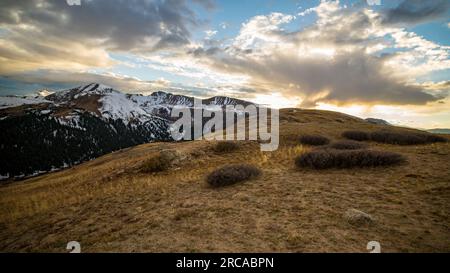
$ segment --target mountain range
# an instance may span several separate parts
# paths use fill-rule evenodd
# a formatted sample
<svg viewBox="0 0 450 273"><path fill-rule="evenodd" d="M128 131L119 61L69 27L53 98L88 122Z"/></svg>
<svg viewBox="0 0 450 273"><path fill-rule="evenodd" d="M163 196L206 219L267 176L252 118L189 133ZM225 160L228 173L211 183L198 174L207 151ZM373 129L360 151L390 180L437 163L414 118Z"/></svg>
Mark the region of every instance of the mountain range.
<svg viewBox="0 0 450 273"><path fill-rule="evenodd" d="M159 91L148 96L132 94L126 94L107 86L96 83L92 83L71 89L59 91L54 93L42 92L35 96L19 97L0 97L0 151L2 155L0 162L0 179L28 177L71 166L100 156L115 151L137 145L154 141L171 141L170 126L174 120L169 116L174 106L183 105L189 107L194 107L194 98L181 95L175 95ZM201 101L207 106L247 105L251 102L225 97L218 96Z"/></svg>
<svg viewBox="0 0 450 273"><path fill-rule="evenodd" d="M443 134L450 135L450 129L446 129L440 128L438 129L434 129L426 130L429 132L435 134Z"/></svg>
<svg viewBox="0 0 450 273"><path fill-rule="evenodd" d="M171 117L171 111L176 106L185 106L193 109L195 98L158 91L147 96L136 94L127 94L96 82L74 88L55 92L44 90L39 92L34 96L16 96L0 97L0 151L2 155L0 159L0 180L13 178L20 179L66 168L88 161L109 153L141 144L158 141L173 141L170 131L170 126L177 119ZM211 106L223 108L228 105L248 105L252 102L222 96L218 96L202 100L206 108ZM383 120L371 118L364 120L368 123L379 125L391 125ZM433 131L433 133L449 133L444 130Z"/></svg>

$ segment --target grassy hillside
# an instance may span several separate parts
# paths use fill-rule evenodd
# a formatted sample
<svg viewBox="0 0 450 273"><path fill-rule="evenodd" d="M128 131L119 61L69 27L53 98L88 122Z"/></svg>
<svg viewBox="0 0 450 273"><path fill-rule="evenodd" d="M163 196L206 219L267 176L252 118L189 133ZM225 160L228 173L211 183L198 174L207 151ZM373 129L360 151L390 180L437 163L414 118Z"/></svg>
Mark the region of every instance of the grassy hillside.
<svg viewBox="0 0 450 273"><path fill-rule="evenodd" d="M450 251L450 143L402 146L366 142L371 150L396 152L406 157L408 163L391 167L317 170L295 167L295 157L314 148L298 143L299 136L305 134L321 135L339 141L343 132L349 130L375 131L387 127L368 123L353 117L333 112L287 109L281 111L281 145L278 151L271 153L262 153L257 142L242 142L232 151L216 151L214 142L200 141L177 143L156 143L143 145L113 153L67 170L23 181L0 186L0 251L41 252L65 252L67 241L80 241L83 252L307 252L367 252L366 246L369 241L379 241L384 252L424 252ZM253 164L262 170L262 175L252 180L227 187L211 188L205 181L206 175L218 168L231 163ZM176 150L179 157L177 164L162 172L150 173L140 170L145 161L167 149ZM343 216L349 208L369 213L375 221L372 225L357 226L349 224ZM413 130L397 128L400 133Z"/></svg>

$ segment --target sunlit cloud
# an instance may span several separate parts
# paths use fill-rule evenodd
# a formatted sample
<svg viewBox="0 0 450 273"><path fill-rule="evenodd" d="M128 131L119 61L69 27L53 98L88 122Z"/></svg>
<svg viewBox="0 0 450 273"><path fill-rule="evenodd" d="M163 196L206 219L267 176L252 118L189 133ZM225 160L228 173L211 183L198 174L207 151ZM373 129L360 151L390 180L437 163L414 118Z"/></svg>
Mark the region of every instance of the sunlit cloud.
<svg viewBox="0 0 450 273"><path fill-rule="evenodd" d="M224 13L222 3L209 0L153 1L118 1L110 0L74 1L27 0L0 2L0 76L11 81L42 84L52 83L64 85L96 81L130 92L149 92L160 90L203 97L223 95L246 99L276 107L302 107L335 110L363 117L374 116L385 117L391 121L417 126L448 124L443 117L450 119L448 95L450 91L448 85L450 66L450 46L437 40L431 40L414 32L412 26L434 22L449 26L445 16L450 10L449 2L444 0L422 1L402 1L396 6L389 8L382 6L375 8L360 2L356 5L345 5L339 1L323 0L316 6L284 12L271 11L237 21L234 16L220 17L213 24L216 9Z"/></svg>
<svg viewBox="0 0 450 273"><path fill-rule="evenodd" d="M254 102L258 104L263 105L264 105L280 109L283 108L294 108L300 103L301 99L302 98L296 97L290 98L285 96L281 93L272 93L270 94L262 94L258 95L254 98L249 98Z"/></svg>
<svg viewBox="0 0 450 273"><path fill-rule="evenodd" d="M190 44L191 34L190 27L194 28L202 24L189 4L193 2L212 9L213 4L208 0L178 1L115 1L105 0L83 1L81 5L71 0L70 5L65 1L32 0L28 1L0 1L0 28L7 30L7 34L0 36L0 61L9 66L2 65L1 73L38 69L81 69L89 67L105 67L113 64L107 52L147 53L172 48L178 48Z"/></svg>
<svg viewBox="0 0 450 273"><path fill-rule="evenodd" d="M320 101L340 105L359 103L369 104L419 105L443 99L444 93L434 94L417 83L411 82L411 77L449 68L448 48L433 43L403 29L383 27L383 21L372 11L347 9L340 6L338 2L324 1L313 10L319 18L316 24L299 32L287 32L281 27L296 17L275 12L266 16L257 16L244 23L238 36L233 39L232 46L215 51L208 55L205 49L203 56L205 63L218 70L226 72L249 76L249 83L252 87L267 90L282 90L286 96L303 96L302 106L316 106ZM386 48L403 50L402 51L380 56L377 52ZM391 37L391 44L387 44L385 40L386 34ZM369 46L371 51L367 52Z"/></svg>

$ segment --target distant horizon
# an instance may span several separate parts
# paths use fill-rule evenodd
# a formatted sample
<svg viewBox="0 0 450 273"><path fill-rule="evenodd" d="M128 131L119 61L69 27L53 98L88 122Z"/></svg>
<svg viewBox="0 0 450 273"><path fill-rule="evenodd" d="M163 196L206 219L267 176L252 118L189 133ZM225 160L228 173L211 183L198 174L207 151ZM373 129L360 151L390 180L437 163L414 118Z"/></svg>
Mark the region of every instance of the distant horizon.
<svg viewBox="0 0 450 273"><path fill-rule="evenodd" d="M136 95L149 96L154 93L161 92L168 94L194 97L196 96L186 95L182 93L178 93L175 91L166 91L162 89L153 91L141 91L144 93L137 92L133 93L126 90L121 90L105 84L101 83L86 83L84 84L79 84L70 88L64 89L52 90L47 88L36 90L35 92L22 95L0 95L0 97L5 96L17 96L19 97L24 96L28 96L33 97L31 96L39 95L39 92L44 91L48 91L54 93L72 89L73 88L80 87L92 84L99 84L107 86L117 91L119 91L125 94L132 94ZM378 119L383 120L390 123L395 126L424 130L430 131L431 130L450 130L450 128L428 128L412 127L401 124L395 124L387 120L373 116L364 117L353 115L354 116L363 119ZM290 107L276 109L299 109L316 110L313 108ZM208 99L212 97L195 97L202 99ZM270 106L271 105L264 104L259 105ZM253 101L249 100L249 102L254 103ZM327 111L333 111L332 109ZM338 110L333 112L339 112ZM342 112L340 112L346 114L348 113ZM229 98L234 98L233 96ZM211 96L214 97L216 96Z"/></svg>
<svg viewBox="0 0 450 273"><path fill-rule="evenodd" d="M336 111L360 117L374 117L412 128L450 128L450 2L446 0L421 1L417 0L368 1L348 0L279 1L275 4L270 0L259 1L193 0L180 1L150 0L134 3L127 1L95 0L66 1L33 0L25 2L0 2L0 95L26 95L40 89L61 90L70 88L80 83L101 82L116 89L145 94L160 90L195 97L227 96L279 108L300 108Z"/></svg>

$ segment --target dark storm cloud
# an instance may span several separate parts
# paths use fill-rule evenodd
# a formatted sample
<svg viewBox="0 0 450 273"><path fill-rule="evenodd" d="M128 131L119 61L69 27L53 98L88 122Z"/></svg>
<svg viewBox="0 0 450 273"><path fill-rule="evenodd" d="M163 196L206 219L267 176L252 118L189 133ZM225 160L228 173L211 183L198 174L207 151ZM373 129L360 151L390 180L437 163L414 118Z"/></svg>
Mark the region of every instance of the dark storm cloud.
<svg viewBox="0 0 450 273"><path fill-rule="evenodd" d="M442 18L446 16L450 8L450 0L404 0L398 7L391 9L385 10L382 15L383 21L386 24L415 24L422 23Z"/></svg>
<svg viewBox="0 0 450 273"><path fill-rule="evenodd" d="M202 23L190 7L190 2L186 0L99 0L81 1L81 6L69 6L65 0L1 0L0 5L0 24L4 27L16 27L19 23L33 26L38 33L60 38L75 39L80 41L94 39L103 41L104 46L110 49L121 50L132 50L145 51L186 44L189 42L190 34L189 27L195 27ZM213 8L213 3L208 0L192 0L197 4L209 9ZM145 48L150 39L153 43L153 48Z"/></svg>

